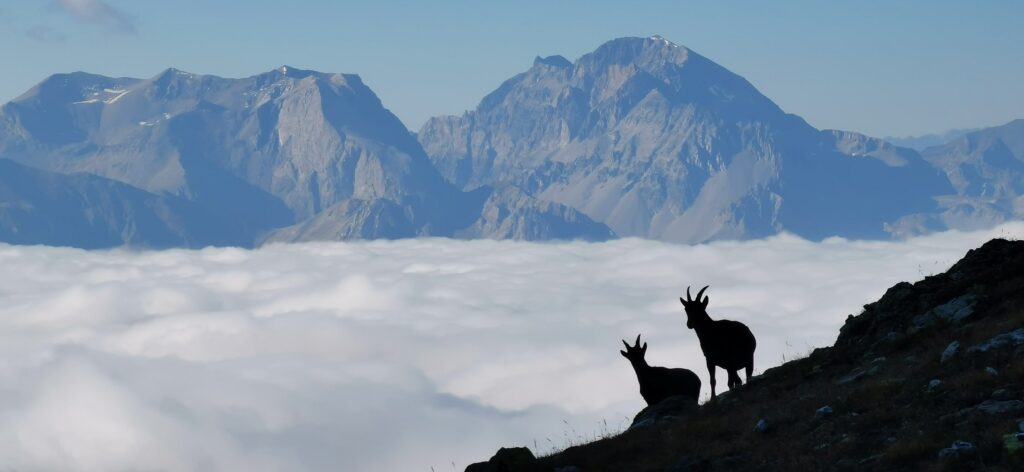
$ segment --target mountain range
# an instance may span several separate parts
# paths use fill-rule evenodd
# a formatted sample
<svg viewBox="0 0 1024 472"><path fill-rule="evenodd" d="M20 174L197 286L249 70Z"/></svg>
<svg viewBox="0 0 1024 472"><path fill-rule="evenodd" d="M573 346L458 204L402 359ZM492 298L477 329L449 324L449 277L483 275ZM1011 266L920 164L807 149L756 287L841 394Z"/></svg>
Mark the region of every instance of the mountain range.
<svg viewBox="0 0 1024 472"><path fill-rule="evenodd" d="M812 239L828 237L878 238L989 224L1023 216L1020 171L1024 165L1023 122L972 132L944 145L916 151L852 132L815 129L798 116L785 113L746 80L685 47L657 37L614 39L574 61L557 56L536 59L530 69L507 80L464 115L432 118L414 135L356 75L320 73L286 66L248 78L232 79L168 69L149 79L113 78L79 72L53 75L0 109L0 241L102 248L123 245L154 247L221 245L252 246L268 242L437 236L462 238L599 240L632 236L686 243L760 237L787 231Z"/></svg>

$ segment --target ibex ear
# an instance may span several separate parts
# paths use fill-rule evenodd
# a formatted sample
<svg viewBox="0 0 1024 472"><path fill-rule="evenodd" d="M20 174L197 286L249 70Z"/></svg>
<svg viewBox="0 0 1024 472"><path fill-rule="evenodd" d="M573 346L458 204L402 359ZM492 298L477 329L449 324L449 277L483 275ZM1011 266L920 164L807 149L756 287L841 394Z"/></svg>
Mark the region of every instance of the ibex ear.
<svg viewBox="0 0 1024 472"><path fill-rule="evenodd" d="M705 310L708 305L709 303L709 297L707 296L705 296L702 301L702 306Z"/></svg>
<svg viewBox="0 0 1024 472"><path fill-rule="evenodd" d="M622 340L622 342L628 351L631 347L625 340Z"/></svg>
<svg viewBox="0 0 1024 472"><path fill-rule="evenodd" d="M629 357L626 351L624 351L620 350L620 354L624 357L628 358Z"/></svg>
<svg viewBox="0 0 1024 472"><path fill-rule="evenodd" d="M686 306L686 301L681 297L679 297L679 300L682 305Z"/></svg>

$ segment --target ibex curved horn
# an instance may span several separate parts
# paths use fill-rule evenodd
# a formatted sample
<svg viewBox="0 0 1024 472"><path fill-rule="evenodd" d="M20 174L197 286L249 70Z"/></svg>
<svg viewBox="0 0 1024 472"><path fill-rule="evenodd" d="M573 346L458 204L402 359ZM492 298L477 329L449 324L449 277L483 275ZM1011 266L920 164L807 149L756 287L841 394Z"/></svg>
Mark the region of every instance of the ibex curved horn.
<svg viewBox="0 0 1024 472"><path fill-rule="evenodd" d="M709 286L706 286L700 290L697 295L697 301L700 301L702 296L704 292Z"/></svg>

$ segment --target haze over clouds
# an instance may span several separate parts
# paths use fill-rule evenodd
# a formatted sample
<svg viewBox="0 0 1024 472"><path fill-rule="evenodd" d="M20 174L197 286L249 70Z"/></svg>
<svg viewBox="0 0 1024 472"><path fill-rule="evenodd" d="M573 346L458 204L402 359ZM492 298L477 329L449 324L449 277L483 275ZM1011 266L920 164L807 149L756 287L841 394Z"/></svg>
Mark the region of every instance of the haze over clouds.
<svg viewBox="0 0 1024 472"><path fill-rule="evenodd" d="M523 444L544 452L604 431L621 429L642 404L631 368L619 354L620 339L645 334L651 364L688 367L707 380L696 336L686 329L678 298L688 285L710 285L710 314L745 321L758 337L757 372L832 341L844 319L896 282L939 272L992 236L1024 236L1024 223L1014 223L986 232L937 234L902 242L806 241L786 235L756 241L684 246L632 239L601 243L534 244L505 241L410 240L268 246L257 250L228 249L90 252L63 248L0 246L0 467L9 469L110 470L141 469L210 470L450 470L489 456L500 445Z"/></svg>

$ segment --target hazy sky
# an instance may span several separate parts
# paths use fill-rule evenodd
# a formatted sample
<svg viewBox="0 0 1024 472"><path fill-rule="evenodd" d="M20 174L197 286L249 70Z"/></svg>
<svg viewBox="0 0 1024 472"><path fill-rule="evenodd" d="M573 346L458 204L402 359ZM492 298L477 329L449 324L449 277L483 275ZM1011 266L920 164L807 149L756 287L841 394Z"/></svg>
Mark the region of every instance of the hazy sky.
<svg viewBox="0 0 1024 472"><path fill-rule="evenodd" d="M81 70L107 75L149 77L168 67L232 77L253 75L283 65L327 71L359 73L412 131L433 115L462 113L512 75L528 68L535 56L558 54L574 59L613 37L659 34L704 55L743 76L788 112L799 114L815 126L859 131L874 135L904 135L1000 124L1024 115L1024 32L1024 1L864 1L852 2L676 1L618 2L587 0L450 1L212 0L9 0L0 4L0 57L5 67L0 79L0 101L11 100L51 73Z"/></svg>

